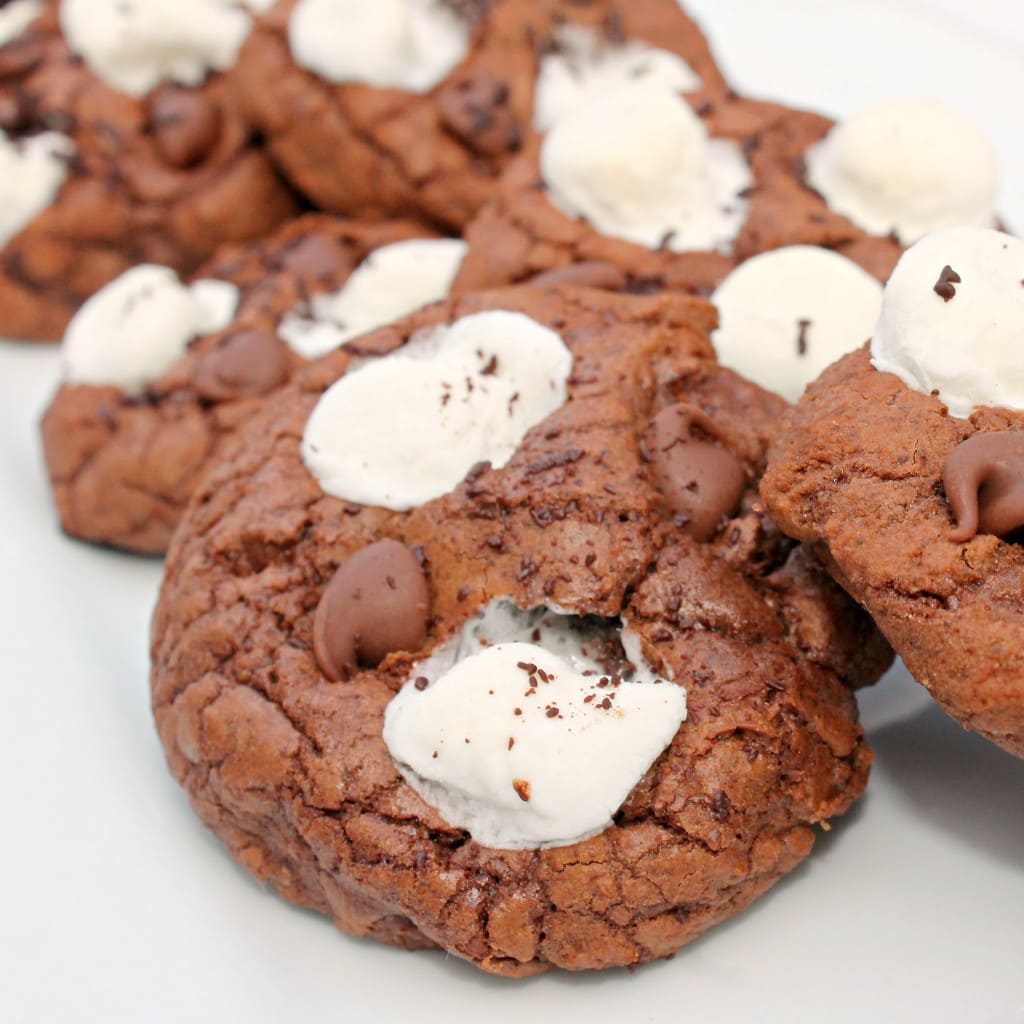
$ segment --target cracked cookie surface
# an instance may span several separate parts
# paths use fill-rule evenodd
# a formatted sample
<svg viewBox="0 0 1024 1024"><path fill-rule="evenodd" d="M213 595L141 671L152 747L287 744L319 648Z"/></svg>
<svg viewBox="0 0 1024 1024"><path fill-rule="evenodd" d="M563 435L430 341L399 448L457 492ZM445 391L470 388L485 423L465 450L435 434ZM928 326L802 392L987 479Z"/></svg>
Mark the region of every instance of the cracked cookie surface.
<svg viewBox="0 0 1024 1024"><path fill-rule="evenodd" d="M221 245L262 236L296 213L296 202L239 114L229 73L212 75L196 89L163 84L141 99L118 93L99 80L71 51L59 31L56 4L51 4L25 32L0 48L0 126L16 144L46 130L66 134L75 146L66 178L54 201L0 248L0 337L47 341L59 340L70 317L91 294L137 263L159 263L189 275Z"/></svg>
<svg viewBox="0 0 1024 1024"><path fill-rule="evenodd" d="M181 359L140 394L130 395L116 387L90 384L63 384L42 420L43 445L54 498L64 531L73 536L146 554L162 553L200 476L226 435L254 412L263 394L282 383L305 361L276 337L280 318L313 295L338 289L367 254L384 245L434 235L414 222L352 222L313 213L295 221L264 241L225 248L194 276L233 282L242 291L239 306L228 328L195 340ZM218 360L240 341L241 379L234 387L210 379Z"/></svg>
<svg viewBox="0 0 1024 1024"><path fill-rule="evenodd" d="M418 216L458 232L492 193L497 176L532 132L534 86L542 54L553 45L553 36L565 22L586 26L616 38L639 39L679 54L703 80L701 95L719 95L726 87L701 32L673 0L594 0L582 4L568 0L498 0L450 5L466 12L473 22L470 50L465 59L434 90L421 94L352 83L333 84L298 66L289 49L288 24L298 0L281 0L261 21L241 51L239 66L240 97L248 116L266 138L269 151L292 183L317 206L338 213L362 216Z"/></svg>
<svg viewBox="0 0 1024 1024"><path fill-rule="evenodd" d="M444 948L491 972L510 976L634 964L663 957L751 902L810 853L815 824L845 811L864 788L870 761L850 688L877 679L891 656L869 621L828 578L806 548L787 542L767 517L756 492L766 448L785 403L715 364L707 334L714 324L714 308L698 298L621 296L589 290L515 288L441 303L305 367L227 446L200 486L172 545L152 636L154 712L170 766L201 817L245 867L292 901L328 914L343 931L407 948ZM405 783L381 738L384 710L415 664L494 597L600 616L628 615L649 663L687 687L689 717L601 835L563 848L513 851L486 848L446 822ZM418 331L490 308L521 312L559 333L574 356L568 401L530 432L504 468L476 467L452 493L401 513L326 496L302 463L299 446L307 418L323 392L358 360L394 352ZM376 668L333 683L317 667L312 626L320 597L341 562L382 539L399 540L419 555L432 604L424 650L392 653ZM641 444L653 416L678 402L690 406L745 468L747 481L735 512L700 542L681 530L654 484Z"/></svg>
<svg viewBox="0 0 1024 1024"><path fill-rule="evenodd" d="M911 389L894 375L874 370L866 347L834 364L810 389L789 417L773 448L762 492L783 530L817 548L838 581L869 611L911 673L952 717L1018 756L1024 756L1024 682L1016 665L1024 634L1020 580L1024 562L1021 546L985 532L965 541L953 539L956 523L943 489L943 469L950 454L967 438L1024 427L1022 413L984 406L965 419L950 416L939 398Z"/></svg>

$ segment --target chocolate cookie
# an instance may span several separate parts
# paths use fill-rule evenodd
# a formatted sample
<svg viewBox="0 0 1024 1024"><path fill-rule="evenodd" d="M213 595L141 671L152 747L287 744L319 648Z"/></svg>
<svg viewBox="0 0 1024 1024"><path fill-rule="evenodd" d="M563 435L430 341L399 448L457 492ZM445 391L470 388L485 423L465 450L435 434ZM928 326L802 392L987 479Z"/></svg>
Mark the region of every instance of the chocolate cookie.
<svg viewBox="0 0 1024 1024"><path fill-rule="evenodd" d="M176 11L174 31L144 6L119 8L114 0L68 0L39 6L38 16L0 47L0 325L0 336L38 340L58 340L73 312L92 294L136 263L158 263L190 275L219 245L262 236L296 212L296 203L237 110L230 73L206 75L232 60L231 39L239 43L251 20L243 5L207 11L208 0L191 0ZM202 16L204 31L190 37L188 26L191 17ZM122 38L120 23L121 18L135 19Z"/></svg>
<svg viewBox="0 0 1024 1024"><path fill-rule="evenodd" d="M701 95L718 95L726 88L701 33L673 0L602 0L581 4L568 0L425 0L394 0L376 5L370 17L360 0L279 0L244 46L239 63L240 98L250 119L267 138L269 149L289 180L319 208L355 216L418 216L459 231L491 194L497 176L531 134L535 87L544 54L557 50L566 24L598 40L645 42L685 60Z"/></svg>
<svg viewBox="0 0 1024 1024"><path fill-rule="evenodd" d="M1024 558L1019 543L1024 516L1024 393L1020 386L1019 341L1024 324L1024 243L995 231L964 228L931 234L907 251L886 287L881 316L870 347L849 355L826 372L791 413L773 445L762 492L783 530L819 549L837 580L868 610L909 669L951 716L1017 755L1024 756L1024 686L1016 657L1024 641L1024 603L1020 584Z"/></svg>
<svg viewBox="0 0 1024 1024"><path fill-rule="evenodd" d="M407 948L442 947L488 971L509 976L640 963L665 956L755 899L810 852L815 824L843 812L863 790L870 761L849 687L876 679L891 656L867 619L841 595L805 548L786 542L765 514L756 490L766 450L784 403L715 364L708 337L715 311L700 298L625 296L585 289L516 288L441 303L308 365L227 445L197 491L171 549L153 631L153 702L168 760L201 817L245 867L289 899L328 915L346 932Z"/></svg>
<svg viewBox="0 0 1024 1024"><path fill-rule="evenodd" d="M322 215L310 215L293 222L265 241L224 249L196 275L190 290L165 268L137 267L96 295L71 322L63 352L65 380L42 421L44 450L61 524L70 535L143 553L162 553L194 486L226 434L250 416L261 396L283 384L306 359L444 294L464 247L411 222L349 222ZM207 321L203 303L212 288L215 301L224 303Z"/></svg>
<svg viewBox="0 0 1024 1024"><path fill-rule="evenodd" d="M872 236L830 207L806 182L802 158L833 126L827 118L777 105L738 98L732 93L710 98L695 93L681 97L656 82L641 82L593 98L589 105L554 123L545 137L533 137L503 175L495 195L465 230L470 249L454 288L457 293L528 280L541 273L564 273L576 265L604 268L602 285L634 291L673 290L708 295L737 264L765 251L793 245L819 246L841 253L884 282L903 249L891 236Z"/></svg>

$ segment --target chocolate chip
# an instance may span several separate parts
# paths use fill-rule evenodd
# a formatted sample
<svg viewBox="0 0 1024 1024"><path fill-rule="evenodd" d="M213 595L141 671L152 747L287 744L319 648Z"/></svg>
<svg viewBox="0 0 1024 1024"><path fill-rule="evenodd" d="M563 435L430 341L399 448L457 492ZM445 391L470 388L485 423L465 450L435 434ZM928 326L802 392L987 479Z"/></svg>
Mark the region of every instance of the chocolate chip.
<svg viewBox="0 0 1024 1024"><path fill-rule="evenodd" d="M743 464L737 457L714 441L713 427L709 419L700 411L684 404L677 404L662 410L651 422L644 439L644 448L650 463L655 484L662 493L669 508L680 517L681 529L698 540L705 541L714 536L724 519L736 510L747 484L747 475ZM693 436L696 426L707 438Z"/></svg>
<svg viewBox="0 0 1024 1024"><path fill-rule="evenodd" d="M313 234L301 239L285 252L282 258L282 269L295 273L306 280L317 281L336 281L353 271L355 263L352 255L339 241L317 234Z"/></svg>
<svg viewBox="0 0 1024 1024"><path fill-rule="evenodd" d="M509 91L506 83L483 71L473 71L464 74L442 89L437 98L437 107L442 125L476 152L484 156L496 157L517 150L521 143L521 133L508 107Z"/></svg>
<svg viewBox="0 0 1024 1024"><path fill-rule="evenodd" d="M289 375L290 362L285 346L267 329L246 329L227 337L219 347L211 351L197 363L192 376L193 385L200 396L211 401L222 401L265 394L284 382Z"/></svg>
<svg viewBox="0 0 1024 1024"><path fill-rule="evenodd" d="M799 319L797 322L798 327L797 342L797 354L802 357L807 354L808 346L807 333L811 325L812 321L808 319Z"/></svg>
<svg viewBox="0 0 1024 1024"><path fill-rule="evenodd" d="M961 276L949 266L947 264L941 272L937 281L932 289L947 303L956 296L955 284L961 283Z"/></svg>
<svg viewBox="0 0 1024 1024"><path fill-rule="evenodd" d="M959 444L946 460L943 472L943 482L950 507L957 524L950 538L958 542L968 541L978 533L991 534L1005 538L1024 527L1024 432L1001 431L976 434Z"/></svg>
<svg viewBox="0 0 1024 1024"><path fill-rule="evenodd" d="M377 542L362 549L341 565L323 593L315 615L313 633L315 654L321 669L331 681L348 679L359 666L375 667L390 653L397 651L416 651L422 646L426 637L430 600L425 576L413 552L405 544L390 539ZM389 577L395 581L394 588L387 583Z"/></svg>
<svg viewBox="0 0 1024 1024"><path fill-rule="evenodd" d="M627 284L627 275L610 263L603 261L584 261L575 264L546 271L537 275L528 281L531 286L542 289L552 288L563 285L583 286L615 291L624 289Z"/></svg>
<svg viewBox="0 0 1024 1024"><path fill-rule="evenodd" d="M222 118L221 110L200 91L165 85L154 91L149 100L149 127L157 150L162 159L174 168L185 169L197 165L209 154L216 144L220 134Z"/></svg>

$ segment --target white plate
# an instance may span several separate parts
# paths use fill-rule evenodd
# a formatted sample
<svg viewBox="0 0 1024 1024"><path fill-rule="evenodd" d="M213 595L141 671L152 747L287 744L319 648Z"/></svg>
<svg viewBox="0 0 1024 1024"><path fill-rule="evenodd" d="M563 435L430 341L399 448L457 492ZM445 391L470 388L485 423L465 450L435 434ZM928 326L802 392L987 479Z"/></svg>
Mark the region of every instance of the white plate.
<svg viewBox="0 0 1024 1024"><path fill-rule="evenodd" d="M857 810L820 841L810 861L751 909L666 962L637 971L503 983L437 954L408 954L338 935L329 923L262 891L200 826L168 774L149 719L145 633L160 566L71 543L60 536L49 508L35 425L54 383L56 354L36 347L0 348L0 512L0 616L5 650L0 755L6 794L0 872L3 881L0 1018L6 1021L438 1021L737 1022L849 1021L1024 1022L1019 936L1024 914L1024 763L959 730L931 705L922 690L896 674L861 700L877 759L868 795ZM1024 68L1021 57L992 37L920 8L866 0L840 5L811 0L699 0L695 3L739 87L840 113L892 94L938 95L974 118L998 142L1008 187L1002 207L1011 223L1024 224L1024 142L1019 127Z"/></svg>

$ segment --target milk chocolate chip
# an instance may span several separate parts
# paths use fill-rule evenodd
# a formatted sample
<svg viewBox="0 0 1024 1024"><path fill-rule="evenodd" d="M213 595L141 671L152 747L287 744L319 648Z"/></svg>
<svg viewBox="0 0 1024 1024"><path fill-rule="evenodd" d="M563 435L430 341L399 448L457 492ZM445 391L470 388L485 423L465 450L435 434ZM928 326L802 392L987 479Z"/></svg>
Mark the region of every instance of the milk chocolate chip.
<svg viewBox="0 0 1024 1024"><path fill-rule="evenodd" d="M248 329L229 336L220 346L209 353L198 363L193 373L193 385L201 397L213 401L222 401L265 394L285 381L291 364L284 346L269 330Z"/></svg>
<svg viewBox="0 0 1024 1024"><path fill-rule="evenodd" d="M407 545L389 539L377 542L362 549L340 566L324 592L315 615L313 633L315 655L322 671L332 681L347 680L360 666L375 667L392 651L417 651L425 642L430 603L426 580L419 561Z"/></svg>
<svg viewBox="0 0 1024 1024"><path fill-rule="evenodd" d="M172 167L186 169L200 163L215 146L219 137L222 117L220 109L200 92L172 86L163 86L153 93L149 102L149 114L150 128L158 153Z"/></svg>
<svg viewBox="0 0 1024 1024"><path fill-rule="evenodd" d="M465 74L440 92L437 101L440 118L445 127L479 154L494 157L517 150L521 141L520 131L507 105L509 96L508 85L484 72L478 71Z"/></svg>
<svg viewBox="0 0 1024 1024"><path fill-rule="evenodd" d="M583 261L564 267L560 267L540 273L528 281L531 286L542 289L566 285L592 287L607 290L622 290L627 284L627 275L612 264L602 261Z"/></svg>
<svg viewBox="0 0 1024 1024"><path fill-rule="evenodd" d="M1024 431L1001 431L976 434L959 444L946 460L943 472L943 481L947 497L956 522L951 538L958 543L969 540L979 533L992 534L1004 538L1024 527Z"/></svg>
<svg viewBox="0 0 1024 1024"><path fill-rule="evenodd" d="M747 475L743 462L715 442L712 422L701 411L684 404L676 404L665 409L652 420L644 439L644 447L656 484L668 505L679 518L681 529L698 540L705 541L715 535L723 520L735 511L746 487Z"/></svg>

